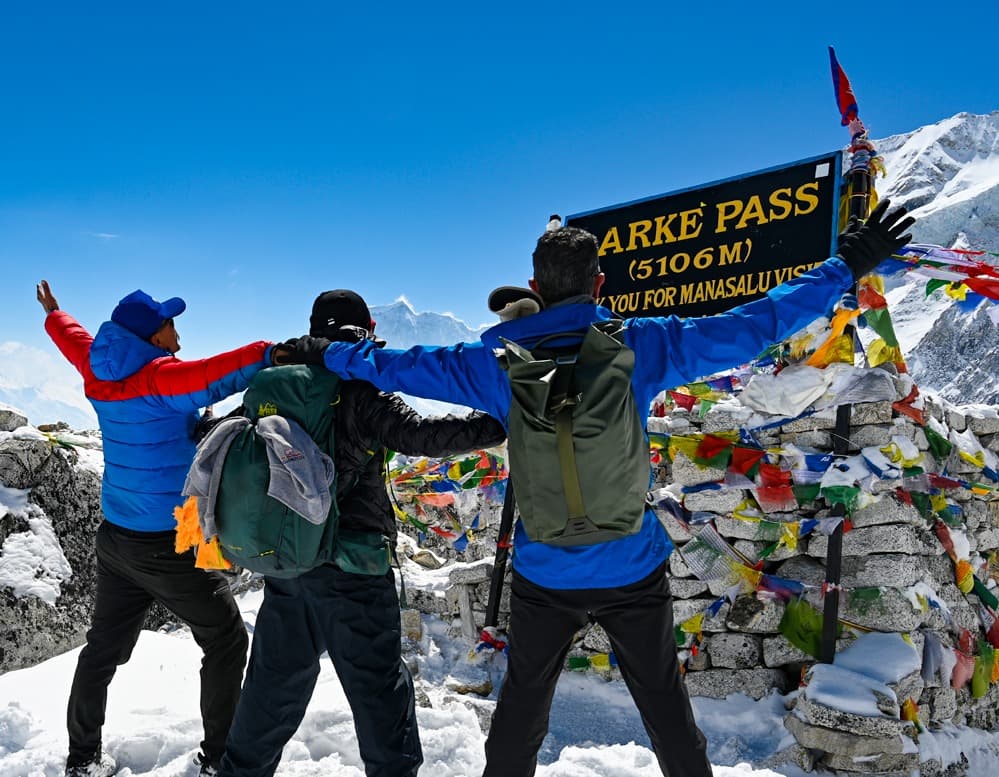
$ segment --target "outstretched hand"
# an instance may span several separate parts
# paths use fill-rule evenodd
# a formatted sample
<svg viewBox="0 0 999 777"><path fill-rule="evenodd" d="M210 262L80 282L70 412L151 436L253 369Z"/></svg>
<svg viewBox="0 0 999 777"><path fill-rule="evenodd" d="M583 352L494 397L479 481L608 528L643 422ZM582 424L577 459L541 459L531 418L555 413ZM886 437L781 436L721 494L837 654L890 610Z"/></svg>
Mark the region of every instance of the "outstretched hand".
<svg viewBox="0 0 999 777"><path fill-rule="evenodd" d="M883 261L888 258L912 240L912 234L902 234L915 223L915 219L907 214L905 207L900 207L885 215L891 200L883 198L862 225L856 218L851 218L844 232L840 234L837 253L850 268L857 279L871 272Z"/></svg>
<svg viewBox="0 0 999 777"><path fill-rule="evenodd" d="M46 280L42 280L36 287L36 298L47 314L59 309L58 302L52 293L49 285Z"/></svg>
<svg viewBox="0 0 999 777"><path fill-rule="evenodd" d="M324 365L324 354L331 341L325 338L302 336L304 337L290 339L273 347L271 359L275 365L296 364L312 364L320 366Z"/></svg>

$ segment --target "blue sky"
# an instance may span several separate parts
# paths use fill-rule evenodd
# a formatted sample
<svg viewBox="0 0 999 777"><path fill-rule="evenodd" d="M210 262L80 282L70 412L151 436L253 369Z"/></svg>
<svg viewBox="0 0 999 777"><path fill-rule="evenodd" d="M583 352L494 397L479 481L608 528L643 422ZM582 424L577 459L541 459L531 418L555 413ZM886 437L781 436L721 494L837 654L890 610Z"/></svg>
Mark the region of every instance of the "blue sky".
<svg viewBox="0 0 999 777"><path fill-rule="evenodd" d="M473 324L490 320L484 298L495 285L524 282L530 274L530 253L551 212L567 215L777 165L840 148L848 139L835 110L826 46L833 44L857 94L862 116L875 138L905 132L963 111L982 113L997 109L995 57L988 46L999 12L992 2L952 10L927 2L881 3L851 21L851 4L641 3L501 4L385 3L344 8L338 3L63 3L10 4L0 28L0 65L5 73L0 138L0 262L4 276L0 339L46 345L34 282L47 277L63 307L95 330L120 297L139 286L158 298L182 295L190 307L177 324L188 359L258 338L281 339L301 333L314 295L327 288L353 287L375 305L406 295L418 310L450 311Z"/></svg>

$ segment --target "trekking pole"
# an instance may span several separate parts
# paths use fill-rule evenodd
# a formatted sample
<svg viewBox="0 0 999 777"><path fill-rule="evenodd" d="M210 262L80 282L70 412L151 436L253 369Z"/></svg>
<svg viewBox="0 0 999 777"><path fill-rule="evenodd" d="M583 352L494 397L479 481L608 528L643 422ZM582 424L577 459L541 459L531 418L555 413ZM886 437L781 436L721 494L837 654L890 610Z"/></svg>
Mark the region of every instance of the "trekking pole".
<svg viewBox="0 0 999 777"><path fill-rule="evenodd" d="M873 147L867 139L866 129L859 119L857 103L845 74L837 61L833 48L829 47L833 81L844 127L848 126L851 133L851 164L848 174L848 217L862 219L868 217L871 191L871 177L870 161L873 155ZM846 512L845 504L837 503L832 508L830 515L842 519L829 537L827 548L825 581L823 585L824 599L823 623L820 660L824 663L833 663L838 632L843 531ZM833 453L838 456L847 455L849 448L849 437L852 405L844 404L837 407L833 444ZM844 329L844 335L854 339L855 329L851 324Z"/></svg>
<svg viewBox="0 0 999 777"><path fill-rule="evenodd" d="M484 625L486 629L497 626L499 607L503 586L507 561L512 541L512 528L516 504L512 479L508 474L504 502L502 510L493 572L491 578Z"/></svg>

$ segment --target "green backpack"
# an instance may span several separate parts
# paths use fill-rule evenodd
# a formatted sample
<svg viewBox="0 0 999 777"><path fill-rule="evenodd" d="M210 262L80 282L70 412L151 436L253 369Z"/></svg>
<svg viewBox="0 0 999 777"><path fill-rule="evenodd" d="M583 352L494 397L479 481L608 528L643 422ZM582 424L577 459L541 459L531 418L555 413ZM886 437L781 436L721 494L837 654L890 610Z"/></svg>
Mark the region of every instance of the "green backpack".
<svg viewBox="0 0 999 777"><path fill-rule="evenodd" d="M263 574L283 578L295 577L327 562L335 562L346 571L365 574L386 574L389 560L386 539L379 534L338 531L339 511L336 499L336 477L330 487L332 502L328 517L322 524L316 525L268 495L270 475L266 445L256 433L256 421L264 416L279 415L299 424L322 452L332 457L334 453L334 421L341 381L339 377L321 368L304 365L290 365L264 369L252 378L242 401L252 424L239 433L226 454L215 507L219 543L224 557L235 565Z"/></svg>
<svg viewBox="0 0 999 777"><path fill-rule="evenodd" d="M508 374L512 396L509 417L508 451L521 519L530 540L565 546L595 544L637 533L642 525L650 475L648 444L631 387L635 353L624 344L624 322L618 319L593 323L579 341L571 347L547 347L544 343L563 339L571 332L547 336L530 350L505 339L501 361Z"/></svg>

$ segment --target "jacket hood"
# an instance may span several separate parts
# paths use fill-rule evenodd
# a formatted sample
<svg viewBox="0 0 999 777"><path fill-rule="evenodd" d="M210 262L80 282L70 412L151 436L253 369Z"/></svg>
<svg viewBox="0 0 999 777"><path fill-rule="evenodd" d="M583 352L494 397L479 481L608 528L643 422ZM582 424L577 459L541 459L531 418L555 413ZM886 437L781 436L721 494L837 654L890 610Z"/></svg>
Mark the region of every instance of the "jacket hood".
<svg viewBox="0 0 999 777"><path fill-rule="evenodd" d="M169 352L151 344L117 323L108 321L102 324L95 337L90 352L90 365L95 376L100 380L119 381L127 378L155 359L171 355Z"/></svg>
<svg viewBox="0 0 999 777"><path fill-rule="evenodd" d="M614 318L614 314L606 308L592 303L576 303L559 305L525 317L510 320L493 326L482 333L480 339L488 348L503 348L500 338L531 347L538 338L555 334L581 332L587 329L591 323Z"/></svg>

